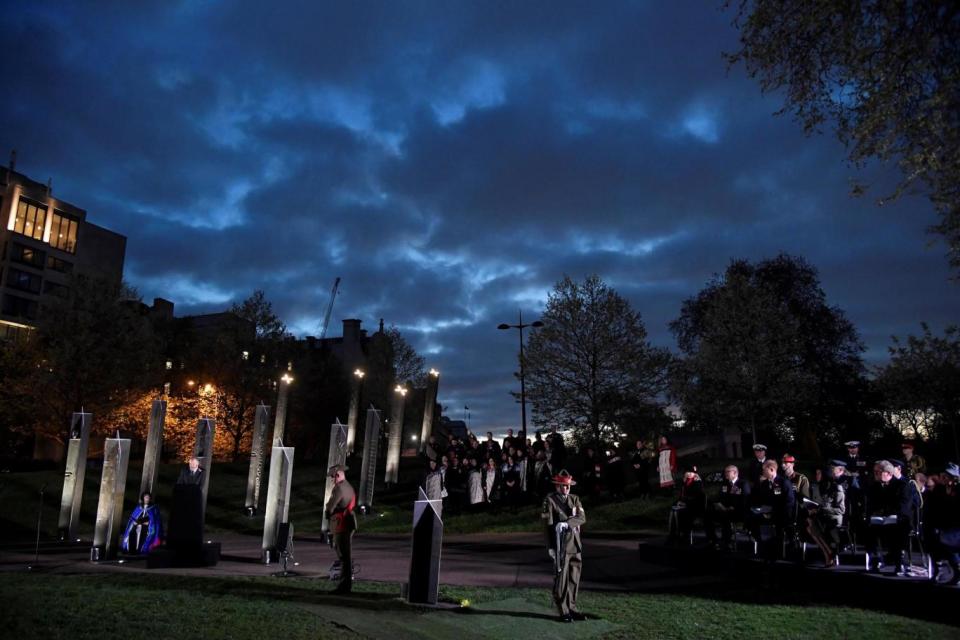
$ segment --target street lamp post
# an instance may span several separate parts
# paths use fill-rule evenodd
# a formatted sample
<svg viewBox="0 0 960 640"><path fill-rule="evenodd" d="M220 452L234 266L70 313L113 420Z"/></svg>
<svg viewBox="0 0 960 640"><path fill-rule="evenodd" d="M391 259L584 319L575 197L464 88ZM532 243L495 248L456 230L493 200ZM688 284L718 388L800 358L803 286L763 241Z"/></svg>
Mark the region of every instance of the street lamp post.
<svg viewBox="0 0 960 640"><path fill-rule="evenodd" d="M538 320L527 324L522 323L522 309L519 313L519 320L518 324L502 324L498 325L498 329L502 330L515 329L519 329L520 345L519 351L520 357L520 374L519 374L521 390L520 398L521 410L521 423L520 436L521 442L526 442L526 434L527 430L526 426L525 386L524 371L524 352L523 329L528 327L537 328L544 326L542 322Z"/></svg>

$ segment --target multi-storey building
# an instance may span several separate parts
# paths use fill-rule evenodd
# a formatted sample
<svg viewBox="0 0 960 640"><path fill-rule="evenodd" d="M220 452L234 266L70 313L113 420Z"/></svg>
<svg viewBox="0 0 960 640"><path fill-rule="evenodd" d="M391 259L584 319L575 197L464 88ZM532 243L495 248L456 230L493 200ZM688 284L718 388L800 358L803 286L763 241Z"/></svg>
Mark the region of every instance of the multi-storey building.
<svg viewBox="0 0 960 640"><path fill-rule="evenodd" d="M97 276L117 284L122 278L126 240L124 236L86 221L86 210L53 196L49 186L35 181L9 168L0 168L0 319L0 339L10 337L35 325L47 296L61 295L68 289L72 274Z"/></svg>

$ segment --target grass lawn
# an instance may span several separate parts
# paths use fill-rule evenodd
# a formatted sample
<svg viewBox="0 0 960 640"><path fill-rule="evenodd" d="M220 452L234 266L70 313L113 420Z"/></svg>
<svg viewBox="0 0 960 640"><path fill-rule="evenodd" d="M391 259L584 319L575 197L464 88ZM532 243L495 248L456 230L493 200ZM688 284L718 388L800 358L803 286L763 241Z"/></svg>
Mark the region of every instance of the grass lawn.
<svg viewBox="0 0 960 640"><path fill-rule="evenodd" d="M330 582L313 579L217 578L130 574L81 575L0 573L0 605L5 637L94 639L113 638L303 638L352 637L413 638L589 638L709 638L713 640L759 638L956 638L957 628L851 608L823 606L748 604L735 598L722 601L679 595L582 593L580 607L595 619L566 626L554 621L548 591L444 587L440 595L445 602L471 601L468 607L435 610L409 607L398 600L399 585L357 582L355 595L347 598L325 596Z"/></svg>
<svg viewBox="0 0 960 640"><path fill-rule="evenodd" d="M0 510L0 542L33 541L36 532L39 489L46 484L41 525L43 540L56 539L63 471L49 471L0 473L0 504L11 506ZM211 472L206 524L209 532L263 533L263 514L249 519L243 512L248 468L248 463L215 463ZM374 495L375 513L361 518L360 529L367 533L409 533L412 520L412 506L420 464L414 460L404 460L401 469L401 485L387 490L378 486ZM592 502L587 497L584 503L590 523L589 531L625 531L664 526L670 498L660 497L651 499L630 499L619 502ZM298 533L318 533L321 527L325 470L315 463L297 461L295 466L290 508L290 519ZM532 504L519 507L507 507L480 513L444 514L445 533L539 531L539 505ZM80 538L91 539L99 491L100 469L87 468L84 495L81 507ZM164 515L168 517L172 488L181 465L161 465L156 498ZM124 519L130 513L138 497L141 469L140 464L131 463L128 473L124 509ZM354 464L347 477L359 489L359 464ZM262 505L266 495L266 473L260 499Z"/></svg>

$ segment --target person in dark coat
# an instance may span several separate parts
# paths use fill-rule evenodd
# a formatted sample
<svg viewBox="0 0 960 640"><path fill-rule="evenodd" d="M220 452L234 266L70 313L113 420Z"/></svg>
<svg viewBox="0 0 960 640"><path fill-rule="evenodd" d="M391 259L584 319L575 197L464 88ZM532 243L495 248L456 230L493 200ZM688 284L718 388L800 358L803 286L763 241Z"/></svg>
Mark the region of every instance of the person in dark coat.
<svg viewBox="0 0 960 640"><path fill-rule="evenodd" d="M191 457L188 461L188 465L182 469L175 484L182 485L203 485L203 476L204 470L199 465L199 459L196 457Z"/></svg>
<svg viewBox="0 0 960 640"><path fill-rule="evenodd" d="M754 486L759 482L763 473L763 465L768 460L767 455L767 449L766 445L757 443L753 445L752 449L754 458L750 460L749 467L748 481Z"/></svg>
<svg viewBox="0 0 960 640"><path fill-rule="evenodd" d="M765 549L765 555L772 558L775 549L780 547L785 537L792 531L796 521L796 498L794 488L789 479L777 473L778 465L775 460L769 459L763 464L761 479L751 493L750 528L760 547Z"/></svg>
<svg viewBox="0 0 960 640"><path fill-rule="evenodd" d="M867 490L865 502L865 512L867 519L867 535L868 571L878 572L884 565L879 555L880 543L887 551L887 562L894 564L894 575L905 575L905 570L903 558L913 517L913 509L909 492L903 481L894 478L894 465L886 460L880 460L874 466L875 480Z"/></svg>
<svg viewBox="0 0 960 640"><path fill-rule="evenodd" d="M948 563L952 571L952 577L945 583L951 585L960 584L960 489L960 469L957 464L950 463L943 474L930 476L931 488L925 493L924 506L924 538L926 547L930 552L933 563L933 571L930 578L934 583L939 581L943 563Z"/></svg>
<svg viewBox="0 0 960 640"><path fill-rule="evenodd" d="M626 483L625 460L622 452L622 448L618 445L613 445L606 461L606 479L607 487L613 499L623 499Z"/></svg>
<svg viewBox="0 0 960 640"><path fill-rule="evenodd" d="M710 503L705 513L705 526L708 543L716 544L716 526L719 522L721 528L721 544L726 550L731 548L734 522L745 522L749 503L751 490L751 484L744 478L739 477L739 469L734 465L728 465L724 470L724 478L720 485L718 499Z"/></svg>
<svg viewBox="0 0 960 640"><path fill-rule="evenodd" d="M630 463L636 478L638 485L638 494L642 496L646 496L650 494L650 487L649 480L651 463L657 456L656 452L645 439L640 439L636 441L634 450L631 454Z"/></svg>

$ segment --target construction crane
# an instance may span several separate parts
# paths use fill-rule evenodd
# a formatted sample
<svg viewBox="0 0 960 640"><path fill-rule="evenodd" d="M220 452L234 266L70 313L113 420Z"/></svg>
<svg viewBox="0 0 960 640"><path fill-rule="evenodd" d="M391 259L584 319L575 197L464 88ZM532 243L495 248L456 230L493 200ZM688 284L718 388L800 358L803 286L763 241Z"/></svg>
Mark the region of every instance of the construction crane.
<svg viewBox="0 0 960 640"><path fill-rule="evenodd" d="M331 292L330 299L323 321L321 331L319 336L321 340L325 338L328 328L335 300L338 290L341 278L337 277L334 282Z"/></svg>

